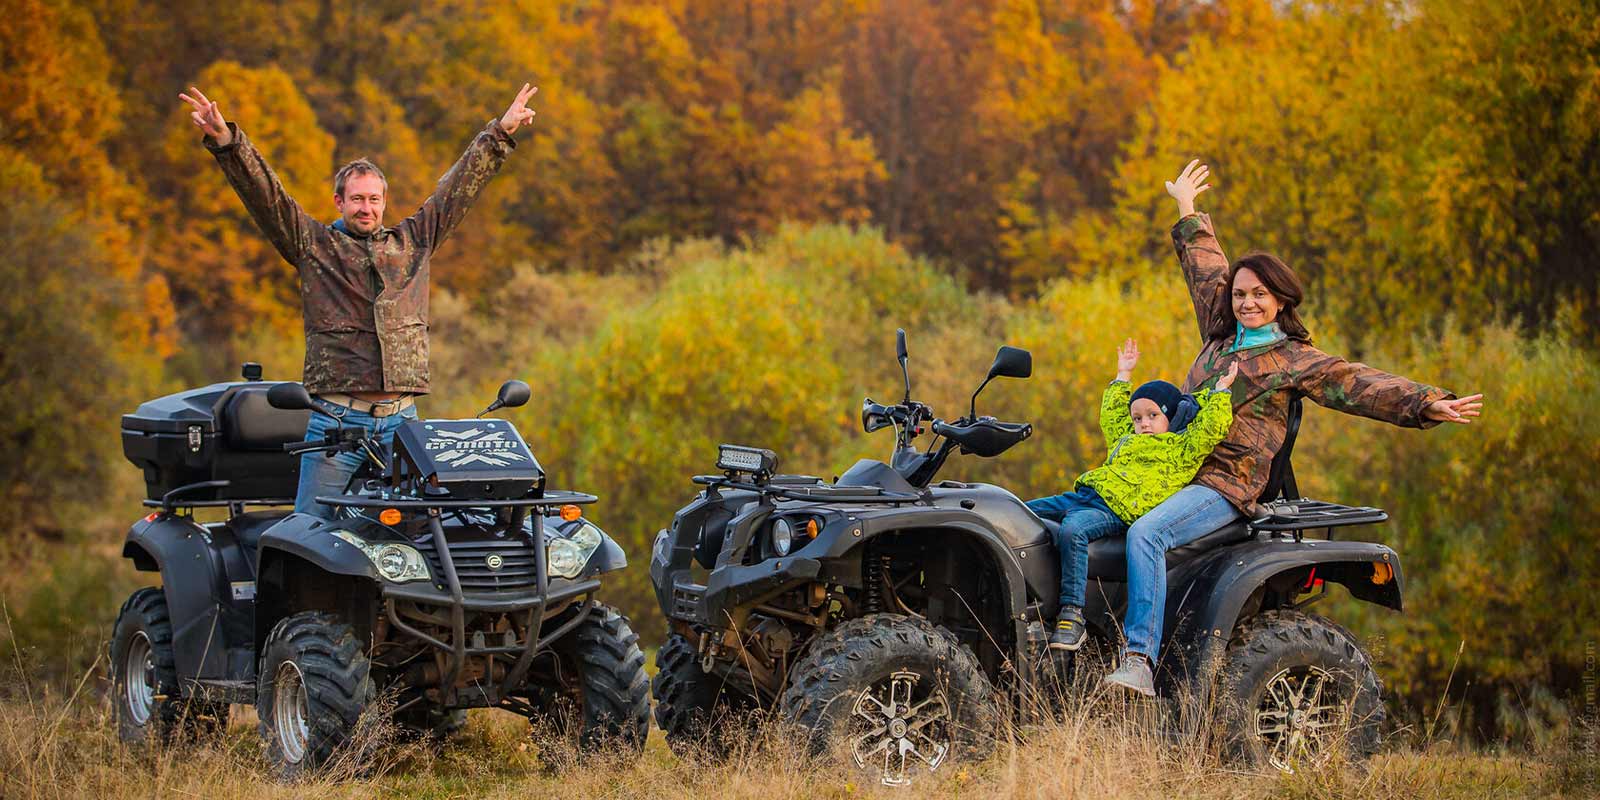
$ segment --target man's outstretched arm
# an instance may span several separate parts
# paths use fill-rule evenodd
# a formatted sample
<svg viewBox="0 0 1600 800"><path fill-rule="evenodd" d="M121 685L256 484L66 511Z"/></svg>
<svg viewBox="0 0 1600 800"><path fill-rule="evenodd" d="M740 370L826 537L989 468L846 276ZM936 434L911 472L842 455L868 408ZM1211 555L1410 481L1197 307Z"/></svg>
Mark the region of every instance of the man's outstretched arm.
<svg viewBox="0 0 1600 800"><path fill-rule="evenodd" d="M228 180L259 227L285 259L298 268L299 259L309 245L310 232L320 226L288 194L261 154L236 127L225 120L216 103L194 88L191 93L180 93L180 98L191 107L191 119L205 134L204 143L216 158Z"/></svg>
<svg viewBox="0 0 1600 800"><path fill-rule="evenodd" d="M525 84L502 117L492 122L477 134L461 157L440 180L434 192L414 215L401 224L411 228L412 235L427 248L436 248L456 227L487 184L497 173L516 144L512 136L518 128L534 119L535 112L526 106L538 88Z"/></svg>

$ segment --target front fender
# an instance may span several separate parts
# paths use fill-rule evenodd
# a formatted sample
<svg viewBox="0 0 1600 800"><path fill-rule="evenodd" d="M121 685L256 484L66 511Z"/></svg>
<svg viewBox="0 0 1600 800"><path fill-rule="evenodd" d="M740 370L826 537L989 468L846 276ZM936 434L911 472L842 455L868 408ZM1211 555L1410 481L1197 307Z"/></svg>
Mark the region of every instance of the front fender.
<svg viewBox="0 0 1600 800"><path fill-rule="evenodd" d="M263 568L272 553L285 553L299 558L322 570L332 574L366 578L376 582L380 579L369 558L357 548L329 533L334 530L347 529L336 522L301 513L293 513L261 534L260 546Z"/></svg>

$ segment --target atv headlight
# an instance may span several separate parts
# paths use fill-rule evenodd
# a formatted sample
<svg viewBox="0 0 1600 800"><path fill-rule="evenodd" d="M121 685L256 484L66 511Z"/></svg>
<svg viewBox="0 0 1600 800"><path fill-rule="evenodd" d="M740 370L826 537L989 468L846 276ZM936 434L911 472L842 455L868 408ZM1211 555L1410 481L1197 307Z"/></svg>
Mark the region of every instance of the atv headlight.
<svg viewBox="0 0 1600 800"><path fill-rule="evenodd" d="M547 544L547 566L550 574L566 578L576 578L603 541L603 536L598 528L585 520L579 523L577 529L567 537L552 537Z"/></svg>
<svg viewBox="0 0 1600 800"><path fill-rule="evenodd" d="M357 548L370 560L381 577L389 581L399 583L430 578L425 559L415 548L402 544L387 542L370 543L347 530L333 530L330 534Z"/></svg>
<svg viewBox="0 0 1600 800"><path fill-rule="evenodd" d="M786 519L778 518L773 523L771 535L771 543L773 551L777 556L784 556L789 553L793 543L794 528Z"/></svg>

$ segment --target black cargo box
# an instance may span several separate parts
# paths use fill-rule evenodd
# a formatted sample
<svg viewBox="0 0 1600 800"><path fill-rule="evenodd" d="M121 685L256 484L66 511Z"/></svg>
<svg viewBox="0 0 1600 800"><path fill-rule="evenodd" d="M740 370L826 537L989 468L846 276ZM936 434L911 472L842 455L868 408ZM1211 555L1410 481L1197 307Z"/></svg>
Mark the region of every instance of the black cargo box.
<svg viewBox="0 0 1600 800"><path fill-rule="evenodd" d="M265 392L276 382L219 383L166 396L142 403L134 413L122 416L122 440L125 457L143 470L148 498L158 500L175 488L197 482L227 480L228 486L183 493L183 501L292 499L296 492L300 458L282 452L283 443L303 441L310 411L279 410L268 405Z"/></svg>

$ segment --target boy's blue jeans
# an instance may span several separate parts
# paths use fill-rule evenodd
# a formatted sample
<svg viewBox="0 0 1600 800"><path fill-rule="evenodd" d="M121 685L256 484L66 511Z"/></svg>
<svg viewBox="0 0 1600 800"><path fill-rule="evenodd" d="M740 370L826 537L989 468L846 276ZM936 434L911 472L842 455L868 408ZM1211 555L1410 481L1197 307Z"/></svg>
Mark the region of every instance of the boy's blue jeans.
<svg viewBox="0 0 1600 800"><path fill-rule="evenodd" d="M302 454L294 511L328 519L334 519L335 508L315 501L316 496L342 495L348 482L362 462L364 455L358 452L339 452L330 457L322 451ZM392 447L394 432L405 422L417 419L417 412L414 405L397 414L381 418L343 406L314 399L319 408L334 416L315 412L311 413L305 441L322 441L327 432L341 425L346 428L361 428L377 436L386 447Z"/></svg>
<svg viewBox="0 0 1600 800"><path fill-rule="evenodd" d="M1087 548L1090 541L1125 533L1128 527L1108 506L1092 487L1082 486L1073 492L1028 501L1026 505L1036 514L1047 521L1058 523L1054 539L1060 559L1060 602L1062 606L1083 607L1087 574Z"/></svg>

